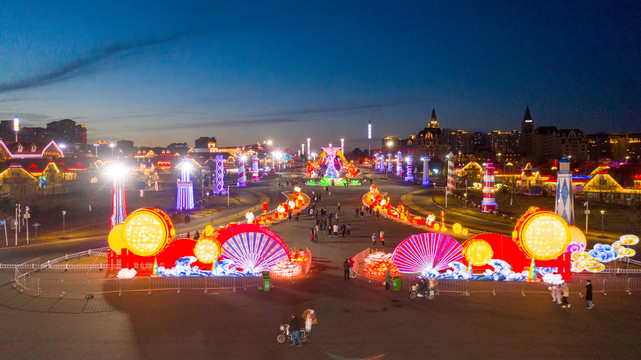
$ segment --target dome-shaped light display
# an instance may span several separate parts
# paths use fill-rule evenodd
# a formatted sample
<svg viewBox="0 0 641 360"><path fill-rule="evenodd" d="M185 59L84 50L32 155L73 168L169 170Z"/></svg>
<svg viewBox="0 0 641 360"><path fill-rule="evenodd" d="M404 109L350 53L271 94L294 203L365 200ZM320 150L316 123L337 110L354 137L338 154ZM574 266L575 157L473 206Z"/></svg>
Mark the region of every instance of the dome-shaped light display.
<svg viewBox="0 0 641 360"><path fill-rule="evenodd" d="M570 241L571 235L567 224L563 218L553 212L532 207L518 221L513 234L513 239L529 258L537 260L550 260L556 258L565 251Z"/></svg>
<svg viewBox="0 0 641 360"><path fill-rule="evenodd" d="M148 208L144 208L135 211L128 216L124 224L125 228L125 237L129 250L135 254L141 256L154 256L161 252L168 243L170 239L174 237L175 233L171 220L165 213L157 209Z"/></svg>
<svg viewBox="0 0 641 360"><path fill-rule="evenodd" d="M194 254L199 261L206 264L214 263L219 256L220 252L220 246L217 241L210 239L205 238L198 241L194 248Z"/></svg>
<svg viewBox="0 0 641 360"><path fill-rule="evenodd" d="M487 264L493 257L494 253L490 244L486 241L482 239L474 239L474 238L467 241L463 244L463 254L466 260L474 266L483 266Z"/></svg>

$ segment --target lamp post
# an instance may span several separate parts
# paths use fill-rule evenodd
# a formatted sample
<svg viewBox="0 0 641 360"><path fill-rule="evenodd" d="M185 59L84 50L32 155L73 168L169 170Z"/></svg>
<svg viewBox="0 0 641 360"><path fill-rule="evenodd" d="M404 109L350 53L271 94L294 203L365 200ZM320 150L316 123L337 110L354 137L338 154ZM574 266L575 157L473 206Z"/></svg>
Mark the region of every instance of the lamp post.
<svg viewBox="0 0 641 360"><path fill-rule="evenodd" d="M26 243L29 244L29 228L28 221L30 217L29 208L29 206L25 206L25 210L24 217L25 221L26 237Z"/></svg>
<svg viewBox="0 0 641 360"><path fill-rule="evenodd" d="M589 201L584 202L585 210L584 212L586 217L585 226L585 234L587 237L588 233L588 223L590 211L589 208Z"/></svg>
<svg viewBox="0 0 641 360"><path fill-rule="evenodd" d="M604 220L605 210L601 209L603 210L600 210L600 212L602 216L602 225L601 238L604 238Z"/></svg>
<svg viewBox="0 0 641 360"><path fill-rule="evenodd" d="M34 227L35 231L34 239L34 243L38 242L37 241L37 230L40 225L38 222L34 222L32 226Z"/></svg>
<svg viewBox="0 0 641 360"><path fill-rule="evenodd" d="M65 219L66 211L64 210L62 211L63 225L63 235L61 239L66 239L65 232L66 228L66 224Z"/></svg>
<svg viewBox="0 0 641 360"><path fill-rule="evenodd" d="M18 240L19 222L19 215L20 203L16 203L15 216L14 224L15 236L15 246L19 245L18 244Z"/></svg>
<svg viewBox="0 0 641 360"><path fill-rule="evenodd" d="M116 145L117 144L111 143L110 142L109 146L111 149L112 161L113 159L114 153L114 149Z"/></svg>
<svg viewBox="0 0 641 360"><path fill-rule="evenodd" d="M95 156L98 157L97 151L98 153L98 146L99 148L100 144L96 143L92 145L95 147Z"/></svg>

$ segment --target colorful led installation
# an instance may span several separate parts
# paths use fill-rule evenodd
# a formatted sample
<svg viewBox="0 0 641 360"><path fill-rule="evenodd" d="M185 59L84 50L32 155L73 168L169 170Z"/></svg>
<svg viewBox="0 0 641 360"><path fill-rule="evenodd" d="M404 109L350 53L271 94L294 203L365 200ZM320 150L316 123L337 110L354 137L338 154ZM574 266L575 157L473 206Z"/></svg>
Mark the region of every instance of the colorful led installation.
<svg viewBox="0 0 641 360"><path fill-rule="evenodd" d="M493 257L494 253L490 244L486 241L482 239L468 239L463 245L463 252L464 256L468 263L474 266L483 266L487 264Z"/></svg>
<svg viewBox="0 0 641 360"><path fill-rule="evenodd" d="M407 181L414 181L413 166L413 157L412 155L408 155L406 159L407 163L406 166L406 175L404 180Z"/></svg>
<svg viewBox="0 0 641 360"><path fill-rule="evenodd" d="M569 230L571 235L571 239L567 248L567 251L571 252L571 253L585 250L587 243L586 238L583 232L577 227L573 225L568 225Z"/></svg>
<svg viewBox="0 0 641 360"><path fill-rule="evenodd" d="M392 173L393 171L392 153L388 153L387 169L387 173Z"/></svg>
<svg viewBox="0 0 641 360"><path fill-rule="evenodd" d="M340 150L340 147L333 147L322 147L326 154L327 160L327 166L325 174L325 178L336 179L340 177L340 176L335 166L335 160L337 151Z"/></svg>
<svg viewBox="0 0 641 360"><path fill-rule="evenodd" d="M495 168L492 162L488 160L485 167L484 171L483 186L483 198L481 207L481 211L487 213L491 212L496 211L498 207L495 198L494 191L495 179L494 172Z"/></svg>
<svg viewBox="0 0 641 360"><path fill-rule="evenodd" d="M401 151L398 151L396 155L396 176L402 176L402 166L403 168L402 162L403 156Z"/></svg>
<svg viewBox="0 0 641 360"><path fill-rule="evenodd" d="M128 172L123 166L115 165L111 167L110 171L114 181L112 193L112 213L110 217L110 228L112 228L118 224L123 223L127 217L126 200L125 183L124 179Z"/></svg>
<svg viewBox="0 0 641 360"><path fill-rule="evenodd" d="M572 179L572 171L570 168L570 162L567 157L563 157L559 162L559 171L557 171L557 186L556 190L555 213L564 218L567 224L572 225L575 223L574 208L574 201Z"/></svg>
<svg viewBox="0 0 641 360"><path fill-rule="evenodd" d="M190 210L194 209L194 204L193 183L190 178L191 163L187 160L184 160L181 166L181 171L180 178L177 182L177 187L176 210Z"/></svg>
<svg viewBox="0 0 641 360"><path fill-rule="evenodd" d="M422 186L428 186L430 185L429 180L429 164L430 158L426 156L424 157L423 158L423 171Z"/></svg>
<svg viewBox="0 0 641 360"><path fill-rule="evenodd" d="M252 273L259 273L262 271L269 271L272 266L281 261L285 260L289 260L289 251L280 238L272 232L266 229L261 229L256 225L236 225L235 234L223 242L222 247L222 258L233 260L236 267L241 268ZM244 228L258 230L256 231L238 231Z"/></svg>
<svg viewBox="0 0 641 360"><path fill-rule="evenodd" d="M174 237L175 233L171 220L165 213L160 210L151 208L143 208L133 212L129 215L124 223L125 231L125 237L127 244L127 248L133 253L140 256L153 256L159 254L169 242L170 239Z"/></svg>
<svg viewBox="0 0 641 360"><path fill-rule="evenodd" d="M237 187L246 187L247 185L246 181L245 168L245 163L244 156L241 156L241 157L238 164L238 172Z"/></svg>
<svg viewBox="0 0 641 360"><path fill-rule="evenodd" d="M252 157L252 181L254 181L255 182L260 180L259 173L259 161L258 156L257 154L253 154Z"/></svg>
<svg viewBox="0 0 641 360"><path fill-rule="evenodd" d="M528 257L538 260L551 260L556 258L566 250L571 238L570 231L564 219L553 212L539 209L535 207L531 207L519 220L513 232L513 239Z"/></svg>
<svg viewBox="0 0 641 360"><path fill-rule="evenodd" d="M448 155L447 178L447 193L452 194L454 194L454 191L456 187L455 184L455 174L454 167L453 156L450 152L450 155Z"/></svg>
<svg viewBox="0 0 641 360"><path fill-rule="evenodd" d="M215 164L215 184L213 189L212 194L218 195L222 195L227 194L227 190L225 189L224 182L224 174L225 172L223 155L216 155L214 160Z"/></svg>
<svg viewBox="0 0 641 360"><path fill-rule="evenodd" d="M219 256L221 252L220 248L220 244L215 240L207 238L199 239L194 248L194 254L199 261L205 264L215 263Z"/></svg>
<svg viewBox="0 0 641 360"><path fill-rule="evenodd" d="M449 267L448 264L454 261L461 262L463 259L463 247L456 240L449 236L441 233L421 233L410 237L402 241L395 249L392 256L392 260L394 264L401 273L420 273L425 274L443 271Z"/></svg>

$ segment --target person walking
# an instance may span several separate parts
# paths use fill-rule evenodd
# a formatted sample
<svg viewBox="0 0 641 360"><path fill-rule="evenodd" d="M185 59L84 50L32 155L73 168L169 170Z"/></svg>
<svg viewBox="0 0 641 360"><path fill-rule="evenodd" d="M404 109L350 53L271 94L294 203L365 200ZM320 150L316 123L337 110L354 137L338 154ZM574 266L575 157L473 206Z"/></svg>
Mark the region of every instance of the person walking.
<svg viewBox="0 0 641 360"><path fill-rule="evenodd" d="M289 329L291 333L292 345L302 346L302 342L300 336L300 322L296 313L294 313L291 320L289 324Z"/></svg>
<svg viewBox="0 0 641 360"><path fill-rule="evenodd" d="M371 237L372 243L372 247L376 246L376 234L374 233L373 232Z"/></svg>
<svg viewBox="0 0 641 360"><path fill-rule="evenodd" d="M348 223L346 227L346 235L349 237L351 237L351 225Z"/></svg>
<svg viewBox="0 0 641 360"><path fill-rule="evenodd" d="M384 232L385 231L381 230L379 235L380 237L380 241L382 246L384 246L385 245L384 240Z"/></svg>
<svg viewBox="0 0 641 360"><path fill-rule="evenodd" d="M346 227L344 223L341 226L342 237L345 238L346 234Z"/></svg>
<svg viewBox="0 0 641 360"><path fill-rule="evenodd" d="M569 287L566 285L568 284L564 282L561 287L562 295L562 308L569 308L572 306L571 305L568 301L568 300L570 293Z"/></svg>
<svg viewBox="0 0 641 360"><path fill-rule="evenodd" d="M384 281L385 285L385 289L388 290L390 289L391 281L391 276L389 268L388 268L385 273L385 279Z"/></svg>
<svg viewBox="0 0 641 360"><path fill-rule="evenodd" d="M317 224L314 229L314 238L315 242L318 242L319 238L318 234L319 232L319 225Z"/></svg>
<svg viewBox="0 0 641 360"><path fill-rule="evenodd" d="M344 270L344 280L349 280L350 276L350 264L348 259L346 258L343 264Z"/></svg>
<svg viewBox="0 0 641 360"><path fill-rule="evenodd" d="M337 237L338 236L338 232L339 228L338 224L334 224L333 227L333 237Z"/></svg>
<svg viewBox="0 0 641 360"><path fill-rule="evenodd" d="M314 235L314 228L311 228L310 233L310 239L313 244L315 242Z"/></svg>
<svg viewBox="0 0 641 360"><path fill-rule="evenodd" d="M337 203L337 212L340 212L341 204L339 200Z"/></svg>
<svg viewBox="0 0 641 360"><path fill-rule="evenodd" d="M304 312L303 316L305 320L305 331L307 335L307 342L311 341L310 340L313 321L312 316L314 316L315 311L312 308L306 315Z"/></svg>
<svg viewBox="0 0 641 360"><path fill-rule="evenodd" d="M587 280L586 283L585 288L586 286L586 294L585 298L587 302L587 309L592 309L594 305L593 304L593 297L592 299L593 292L593 288L591 282L591 280Z"/></svg>

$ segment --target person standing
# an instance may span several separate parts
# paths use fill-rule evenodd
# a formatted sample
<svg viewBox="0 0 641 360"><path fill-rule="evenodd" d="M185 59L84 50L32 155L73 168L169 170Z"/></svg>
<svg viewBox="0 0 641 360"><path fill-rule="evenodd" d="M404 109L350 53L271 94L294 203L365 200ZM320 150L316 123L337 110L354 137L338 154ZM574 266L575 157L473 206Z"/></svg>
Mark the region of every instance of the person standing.
<svg viewBox="0 0 641 360"><path fill-rule="evenodd" d="M376 234L374 233L373 232L371 237L372 243L373 248L375 245L376 247Z"/></svg>
<svg viewBox="0 0 641 360"><path fill-rule="evenodd" d="M385 273L385 279L384 281L385 285L385 289L388 290L390 289L391 281L391 276L389 268L388 268Z"/></svg>
<svg viewBox="0 0 641 360"><path fill-rule="evenodd" d="M384 246L385 245L384 240L384 232L385 231L381 230L379 235L380 237L380 241L382 246Z"/></svg>
<svg viewBox="0 0 641 360"><path fill-rule="evenodd" d="M345 238L346 234L346 227L344 223L341 226L342 237Z"/></svg>
<svg viewBox="0 0 641 360"><path fill-rule="evenodd" d="M350 265L349 274L350 278L355 278L354 264L354 260L350 257L348 260Z"/></svg>
<svg viewBox="0 0 641 360"><path fill-rule="evenodd" d="M313 227L310 231L310 238L312 243L316 242L315 241L314 236L314 229Z"/></svg>
<svg viewBox="0 0 641 360"><path fill-rule="evenodd" d="M587 302L587 309L592 309L594 305L593 304L593 297L592 299L593 293L593 288L591 282L591 280L587 280L586 283L586 294L585 298Z"/></svg>
<svg viewBox="0 0 641 360"><path fill-rule="evenodd" d="M310 341L311 333L312 326L313 322L312 316L315 316L314 313L315 312L312 308L312 311L311 309L305 318L305 314L303 314L303 316L305 319L305 331L307 335L307 339L308 343Z"/></svg>
<svg viewBox="0 0 641 360"><path fill-rule="evenodd" d="M317 224L314 229L314 238L315 242L318 242L319 239L318 235L319 231L319 225Z"/></svg>
<svg viewBox="0 0 641 360"><path fill-rule="evenodd" d="M348 259L346 258L343 264L344 270L344 280L349 280L350 276L350 264Z"/></svg>
<svg viewBox="0 0 641 360"><path fill-rule="evenodd" d="M359 208L357 208L359 207L355 208L355 217L358 218L359 212Z"/></svg>
<svg viewBox="0 0 641 360"><path fill-rule="evenodd" d="M300 322L296 313L294 313L291 320L289 324L289 329L291 333L292 345L302 346L302 342L300 336Z"/></svg>
<svg viewBox="0 0 641 360"><path fill-rule="evenodd" d="M337 203L337 212L340 212L341 204L339 200Z"/></svg>
<svg viewBox="0 0 641 360"><path fill-rule="evenodd" d="M346 235L349 237L351 237L351 225L348 223L346 227Z"/></svg>
<svg viewBox="0 0 641 360"><path fill-rule="evenodd" d="M571 305L568 301L568 299L570 294L569 287L566 285L568 284L564 282L561 287L562 293L562 308L569 308L572 306Z"/></svg>
<svg viewBox="0 0 641 360"><path fill-rule="evenodd" d="M337 237L338 235L339 226L336 224L334 224L333 227L333 237Z"/></svg>

